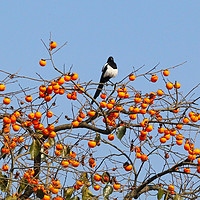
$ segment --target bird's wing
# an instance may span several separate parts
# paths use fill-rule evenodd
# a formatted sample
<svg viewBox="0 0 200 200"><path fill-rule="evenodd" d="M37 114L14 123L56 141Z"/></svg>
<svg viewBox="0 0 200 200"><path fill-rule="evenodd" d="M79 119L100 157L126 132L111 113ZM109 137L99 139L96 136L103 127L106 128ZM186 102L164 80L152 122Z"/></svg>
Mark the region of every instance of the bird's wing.
<svg viewBox="0 0 200 200"><path fill-rule="evenodd" d="M102 70L102 74L105 73L105 72L107 68L108 63L107 63L103 66Z"/></svg>

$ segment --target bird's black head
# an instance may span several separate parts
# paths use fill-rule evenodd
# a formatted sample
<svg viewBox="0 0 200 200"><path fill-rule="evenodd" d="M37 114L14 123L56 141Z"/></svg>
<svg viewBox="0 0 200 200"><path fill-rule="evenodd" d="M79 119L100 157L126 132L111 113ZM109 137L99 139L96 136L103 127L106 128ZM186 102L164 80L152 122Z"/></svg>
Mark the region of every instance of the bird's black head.
<svg viewBox="0 0 200 200"><path fill-rule="evenodd" d="M113 62L114 60L112 56L110 56L107 61L108 62Z"/></svg>

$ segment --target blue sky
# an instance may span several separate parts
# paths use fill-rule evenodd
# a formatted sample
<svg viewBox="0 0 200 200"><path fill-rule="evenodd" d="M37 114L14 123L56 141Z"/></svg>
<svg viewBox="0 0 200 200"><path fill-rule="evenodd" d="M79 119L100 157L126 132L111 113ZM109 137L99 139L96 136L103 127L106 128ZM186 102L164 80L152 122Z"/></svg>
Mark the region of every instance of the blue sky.
<svg viewBox="0 0 200 200"><path fill-rule="evenodd" d="M36 72L40 74L44 77L54 77L58 75L49 65L43 68L38 63L41 58L47 58L47 53L40 40L41 39L48 43L50 31L53 40L57 42L59 46L68 40L68 45L61 51L56 54L55 63L60 70L64 64L69 68L73 64L73 71L78 73L82 82L92 80L97 83L100 77L101 69L107 59L111 55L114 57L119 69L119 75L113 81L121 80L125 76L132 71L133 66L137 68L145 64L145 68L141 72L147 71L160 62L160 68L166 68L187 61L183 66L173 71L170 77L173 81L176 80L182 84L182 90L185 93L199 82L200 62L200 2L196 1L171 1L173 0L163 1L154 0L148 1L113 1L109 0L93 1L85 0L69 1L38 0L34 1L1 1L0 12L1 41L0 52L0 69L14 73L20 69L20 74L33 77L37 77ZM143 78L139 85L135 85L135 87L143 90L147 88ZM195 92L199 92L198 88Z"/></svg>
<svg viewBox="0 0 200 200"><path fill-rule="evenodd" d="M108 56L112 55L117 63L119 68L119 75L116 80L120 79L130 72L132 66L139 67L145 64L146 71L159 62L161 67L166 67L175 65L184 61L189 62L178 70L175 76L177 80L185 81L186 77L190 82L189 88L186 84L186 89L192 88L198 80L198 76L200 61L200 42L199 38L200 32L199 20L200 18L199 9L200 4L195 1L181 1L181 3L174 1L97 1L93 2L89 1L44 1L10 1L13 3L2 2L0 10L1 41L0 56L0 65L2 69L13 72L21 68L21 74L36 76L35 72L42 74L50 73L48 68L41 68L38 64L38 60L42 57L46 57L47 53L40 40L41 39L48 42L50 31L52 34L52 38L60 45L68 40L68 46L57 54L55 58L56 65L62 67L65 63L69 68L73 63L74 71L78 71L84 81L90 80L99 81L100 71Z"/></svg>

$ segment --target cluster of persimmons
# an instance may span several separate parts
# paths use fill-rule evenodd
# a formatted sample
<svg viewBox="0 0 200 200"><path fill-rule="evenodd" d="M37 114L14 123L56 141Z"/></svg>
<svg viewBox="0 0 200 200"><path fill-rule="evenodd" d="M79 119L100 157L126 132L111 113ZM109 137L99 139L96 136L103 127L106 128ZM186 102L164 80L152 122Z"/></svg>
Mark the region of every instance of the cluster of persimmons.
<svg viewBox="0 0 200 200"><path fill-rule="evenodd" d="M1 112L1 119L2 129L1 133L2 141L1 154L4 159L2 166L2 172L14 179L18 179L18 188L12 197L20 197L27 189L27 185L32 187L33 193L43 200L49 200L54 196L54 200L59 200L78 195L81 187L83 196L87 196L90 192L87 188L93 188L99 195L107 196L111 195L114 189L115 192L124 190L129 187L122 181L118 181L119 174L124 170L129 175L133 173L137 176L137 170L134 164L136 160L140 160L140 166L143 166L150 161L151 152L145 150L150 147L146 145L152 141L157 144L156 148L158 149L163 146L183 146L182 150L187 152L188 163L195 163L196 173L200 173L200 149L195 145L195 141L193 137L185 137L182 130L187 126L196 127L195 125L200 119L200 114L191 108L181 107L176 96L179 95L180 83L177 82L173 83L166 80L170 73L168 68L157 72L143 75L150 77L149 82L156 83L158 80L160 71L166 85L164 88L144 94L135 90L130 87L139 76L133 72L129 74L123 83L116 84L115 92L114 90L110 96L106 88L100 95L101 101L94 106L90 105L89 107L77 103L78 111L70 121L66 129L72 132L80 128L84 128L89 130L98 131L95 127L102 127L100 134L107 135L106 141L97 136L86 138L87 143L83 143L88 147L79 147L87 149L87 153L81 155L77 153L63 141L59 139L60 129L56 128L59 118L54 114L53 109L54 99L62 95L66 96L67 101L78 102L78 99L83 102L82 97L86 98L86 104L91 101L92 97L88 92L84 84L80 84L78 73L63 73L57 78L40 85L35 93L23 96L26 106L22 107L24 103L23 101L18 108L12 101L13 96L12 91L6 91L6 82L0 82L0 91L2 102L0 106ZM117 163L110 171L103 166L104 162L96 162L100 159L95 158L95 153L99 147L101 142L111 145L116 150L115 142L119 129L123 126L133 131L126 145L130 148L130 153L134 152L134 156L121 164ZM34 162L30 168L24 164L19 164L17 160L14 161L13 155L16 157L20 155L20 148L28 149L33 156L33 160L37 156L34 152L39 152L51 160L51 164L56 163L57 173L50 173L55 168L50 165L44 167L41 160L39 165L41 171L47 171L48 177L45 181L33 170L37 167ZM61 170L73 174L69 185L66 185L61 177L56 176ZM166 192L169 192L171 196L176 194L174 184L163 184ZM49 43L49 52L51 53L57 46L56 42ZM35 140L39 141L39 146L27 145L27 140L31 141ZM48 64L49 59L40 59L39 64L43 67ZM191 172L189 164L181 171L189 175ZM120 132L121 136L120 140L126 137L126 132ZM164 160L170 158L169 152L165 152ZM159 102L166 100L167 106L160 105ZM168 98L178 102L170 104ZM83 166L90 177L84 175ZM102 119L102 121L95 125L96 119ZM17 172L14 178L13 175L14 167ZM89 160L86 166L84 160ZM22 190L22 183L26 186ZM103 190L107 187L107 193ZM127 181L134 181L127 178ZM45 110L40 108L45 106ZM54 121L49 123L54 117ZM0 179L4 179L1 174ZM66 192L62 193L63 188ZM118 178L114 175L115 171L117 176ZM24 174L19 174L19 171ZM38 98L40 102L38 105Z"/></svg>

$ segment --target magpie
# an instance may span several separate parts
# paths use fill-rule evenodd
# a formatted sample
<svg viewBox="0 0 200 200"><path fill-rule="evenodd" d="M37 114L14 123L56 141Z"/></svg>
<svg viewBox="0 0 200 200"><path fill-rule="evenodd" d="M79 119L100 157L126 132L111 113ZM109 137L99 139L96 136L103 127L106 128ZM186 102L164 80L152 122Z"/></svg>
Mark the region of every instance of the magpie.
<svg viewBox="0 0 200 200"><path fill-rule="evenodd" d="M110 56L107 61L105 65L104 66L103 65L102 72L100 80L100 84L99 84L97 89L95 93L93 98L96 99L99 95L103 87L103 84L107 82L112 78L116 76L117 76L118 72L117 66L112 56ZM94 100L92 100L91 104L93 104Z"/></svg>

